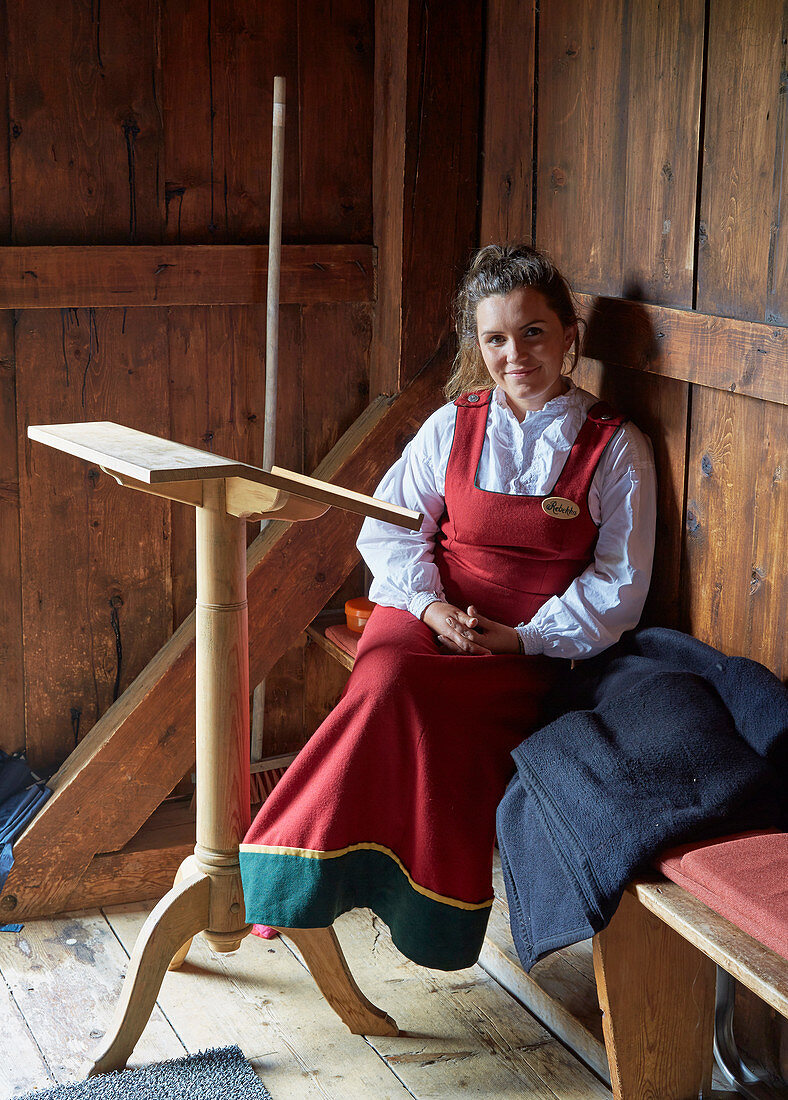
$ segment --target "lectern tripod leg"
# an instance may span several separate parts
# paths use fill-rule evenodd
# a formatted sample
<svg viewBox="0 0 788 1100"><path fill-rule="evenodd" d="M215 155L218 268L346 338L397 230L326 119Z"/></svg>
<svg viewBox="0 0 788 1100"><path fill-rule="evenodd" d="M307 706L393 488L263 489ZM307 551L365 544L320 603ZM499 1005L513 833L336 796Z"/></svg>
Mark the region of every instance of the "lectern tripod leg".
<svg viewBox="0 0 788 1100"><path fill-rule="evenodd" d="M170 962L177 951L188 939L206 927L208 920L210 893L210 879L201 873L176 886L152 910L136 942L113 1021L97 1054L89 1076L123 1068L148 1021Z"/></svg>
<svg viewBox="0 0 788 1100"><path fill-rule="evenodd" d="M399 1036L399 1029L391 1017L368 1000L355 982L333 927L306 929L279 928L279 931L297 946L318 987L332 1008L354 1034L380 1036Z"/></svg>
<svg viewBox="0 0 788 1100"><path fill-rule="evenodd" d="M176 873L174 880L174 887L177 887L182 881L200 872L197 865L195 856L193 854L185 859L180 865ZM180 969L187 955L193 941L193 937L189 937L174 955L168 967L171 972Z"/></svg>

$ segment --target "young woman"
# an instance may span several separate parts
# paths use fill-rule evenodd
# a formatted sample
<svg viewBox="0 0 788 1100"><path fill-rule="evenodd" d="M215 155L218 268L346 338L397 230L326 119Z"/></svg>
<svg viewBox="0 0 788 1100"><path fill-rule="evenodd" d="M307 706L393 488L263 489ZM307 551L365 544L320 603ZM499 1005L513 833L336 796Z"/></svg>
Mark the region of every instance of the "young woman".
<svg viewBox="0 0 788 1100"><path fill-rule="evenodd" d="M389 925L395 945L415 962L447 970L469 966L478 958L492 901L491 871L496 807L514 770L509 752L540 724L542 708L571 660L597 654L638 622L649 584L655 524L655 478L650 446L638 429L569 380L578 352L578 320L567 283L545 255L527 246L489 246L479 250L460 286L456 307L459 350L446 392L450 401L429 418L378 487L376 496L425 513L422 528L415 534L367 520L357 544L374 577L370 598L378 604L362 635L353 672L341 700L267 799L240 850L248 921L283 927L322 927L352 907L369 907Z"/></svg>

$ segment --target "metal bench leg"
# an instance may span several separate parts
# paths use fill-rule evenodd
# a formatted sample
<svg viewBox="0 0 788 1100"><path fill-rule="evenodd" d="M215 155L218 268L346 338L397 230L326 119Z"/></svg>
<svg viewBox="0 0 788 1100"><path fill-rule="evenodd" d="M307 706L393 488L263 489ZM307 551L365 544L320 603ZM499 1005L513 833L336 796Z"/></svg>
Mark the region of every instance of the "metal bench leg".
<svg viewBox="0 0 788 1100"><path fill-rule="evenodd" d="M714 1049L716 1063L728 1083L742 1096L751 1100L760 1100L774 1095L773 1090L759 1083L764 1079L751 1071L742 1061L734 1035L734 1016L736 981L723 967L717 966Z"/></svg>

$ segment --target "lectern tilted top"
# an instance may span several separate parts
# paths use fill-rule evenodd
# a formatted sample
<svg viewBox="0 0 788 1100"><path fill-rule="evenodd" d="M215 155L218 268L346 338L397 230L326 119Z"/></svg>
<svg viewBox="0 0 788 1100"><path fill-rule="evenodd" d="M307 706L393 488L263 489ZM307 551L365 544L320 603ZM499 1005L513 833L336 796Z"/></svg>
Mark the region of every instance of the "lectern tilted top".
<svg viewBox="0 0 788 1100"><path fill-rule="evenodd" d="M197 829L195 853L177 871L175 885L150 914L135 945L116 1014L97 1055L92 1074L124 1067L151 1013L166 970L181 965L193 935L203 931L215 951L233 951L251 928L246 922L237 848L249 825L249 696L245 521L266 518L304 521L320 517L332 506L417 530L423 517L417 513L274 466L270 472L110 422L29 426L28 437L99 466L124 486L195 506L197 523L196 692ZM332 929L286 930L297 942L321 990L352 1031L368 1034L396 1034L396 1024L364 998L353 982Z"/></svg>

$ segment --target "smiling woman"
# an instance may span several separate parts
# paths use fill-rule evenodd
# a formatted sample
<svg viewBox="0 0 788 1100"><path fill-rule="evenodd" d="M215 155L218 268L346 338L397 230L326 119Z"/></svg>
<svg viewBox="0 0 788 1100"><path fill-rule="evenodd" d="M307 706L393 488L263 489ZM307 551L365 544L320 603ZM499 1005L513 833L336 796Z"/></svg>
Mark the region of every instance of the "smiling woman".
<svg viewBox="0 0 788 1100"><path fill-rule="evenodd" d="M564 326L541 292L530 287L521 287L504 296L491 296L481 301L477 308L478 343L483 361L492 379L504 393L508 405L519 421L523 420L526 412L542 408L548 401L564 392L566 388L562 375L565 358L577 335L577 323Z"/></svg>
<svg viewBox="0 0 788 1100"><path fill-rule="evenodd" d="M446 392L451 401L429 418L375 491L378 497L424 513L420 532L402 532L385 523L366 520L358 544L374 578L369 597L377 603L359 643L354 669L342 699L270 795L240 850L248 920L297 929L327 925L348 908L367 905L389 924L394 942L410 959L432 967L454 970L476 961L492 903L491 877L495 811L514 769L510 752L542 722L543 709L571 659L599 653L638 621L648 586L653 552L655 484L650 446L638 430L563 374L577 356L577 320L568 286L546 256L527 246L490 246L478 252L460 287L456 305L459 351Z"/></svg>

